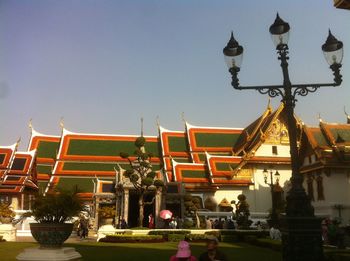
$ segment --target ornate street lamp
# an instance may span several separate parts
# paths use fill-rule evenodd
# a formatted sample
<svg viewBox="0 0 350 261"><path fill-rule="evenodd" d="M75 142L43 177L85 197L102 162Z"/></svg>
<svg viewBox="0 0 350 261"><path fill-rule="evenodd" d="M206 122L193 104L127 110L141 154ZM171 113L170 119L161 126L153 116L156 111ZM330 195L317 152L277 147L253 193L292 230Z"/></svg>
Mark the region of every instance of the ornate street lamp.
<svg viewBox="0 0 350 261"><path fill-rule="evenodd" d="M268 185L269 185L271 194L272 205L271 218L271 225L277 225L278 223L278 215L276 211L276 200L274 188L276 184L278 184L280 176L279 172L277 170L274 175L272 170L269 171L265 168L263 171L264 179L264 183ZM270 181L268 181L268 174L270 174ZM274 180L274 176L275 178L275 183Z"/></svg>
<svg viewBox="0 0 350 261"><path fill-rule="evenodd" d="M327 39L325 43L322 47L326 59L329 64L334 76L334 82L330 83L300 84L292 84L289 77L288 66L288 41L290 28L288 23L284 22L277 13L275 21L270 27L270 32L278 54L278 58L281 62L281 66L283 75L283 85L255 86L250 86L244 87L239 85L238 74L242 62L243 48L234 38L232 33L230 39L227 45L223 50L232 78L231 84L235 89L242 90L256 90L263 94L267 94L271 97L281 96L284 105L290 144L291 162L292 175L291 180L291 188L287 196L286 216L282 220L282 228L283 260L323 260L323 254L320 219L316 218L310 200L303 187L303 177L299 172L300 164L297 143L297 129L296 120L294 116L294 108L297 95L305 96L310 92L315 92L319 87L338 86L342 83L342 77L340 71L343 52L343 44L334 37L330 31Z"/></svg>

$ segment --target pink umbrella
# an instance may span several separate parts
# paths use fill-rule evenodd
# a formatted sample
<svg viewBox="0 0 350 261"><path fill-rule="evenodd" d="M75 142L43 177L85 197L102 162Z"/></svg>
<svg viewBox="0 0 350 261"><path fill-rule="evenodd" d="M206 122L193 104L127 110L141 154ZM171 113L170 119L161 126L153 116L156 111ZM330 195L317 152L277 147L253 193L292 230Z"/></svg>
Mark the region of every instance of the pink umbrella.
<svg viewBox="0 0 350 261"><path fill-rule="evenodd" d="M165 219L170 219L172 217L173 213L171 211L167 210L161 210L159 214L160 218Z"/></svg>

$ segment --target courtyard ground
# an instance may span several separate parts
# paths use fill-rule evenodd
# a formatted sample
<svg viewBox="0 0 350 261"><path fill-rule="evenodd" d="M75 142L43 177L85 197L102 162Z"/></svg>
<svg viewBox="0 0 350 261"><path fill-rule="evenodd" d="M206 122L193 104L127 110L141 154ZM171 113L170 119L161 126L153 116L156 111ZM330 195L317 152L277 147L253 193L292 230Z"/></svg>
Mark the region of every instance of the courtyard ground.
<svg viewBox="0 0 350 261"><path fill-rule="evenodd" d="M153 243L101 243L80 241L82 242L71 242L63 245L67 247L74 247L83 257L83 261L108 260L121 260L134 261L145 260L149 261L154 260L167 261L171 255L176 254L177 242ZM267 249L244 244L238 244L224 243L220 243L220 248L229 258L229 260L267 260L272 261L277 260L281 260L281 253ZM16 257L24 248L37 247L38 244L31 242L2 242L0 245L0 260L5 261L14 261ZM192 254L198 257L205 249L204 243L191 243Z"/></svg>

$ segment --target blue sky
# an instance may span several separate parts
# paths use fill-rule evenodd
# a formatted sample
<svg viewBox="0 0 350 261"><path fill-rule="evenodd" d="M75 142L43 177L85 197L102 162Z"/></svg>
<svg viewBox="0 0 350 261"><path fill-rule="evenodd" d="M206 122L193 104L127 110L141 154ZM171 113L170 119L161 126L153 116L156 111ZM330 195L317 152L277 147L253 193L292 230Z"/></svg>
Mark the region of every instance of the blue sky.
<svg viewBox="0 0 350 261"><path fill-rule="evenodd" d="M229 38L232 29L236 38L245 49L242 67L239 77L241 85L281 84L282 74L268 29L273 22L277 13L291 25L290 46L290 75L293 83L331 82L333 78L320 50L330 28L335 36L344 43L343 82L342 87L322 89L313 94L298 99L296 112L307 125L318 125L318 113L324 121L345 123L344 105L350 114L350 60L347 49L350 44L349 22L350 11L333 8L333 1L278 0L262 1L258 0L214 1L209 0L187 1L148 0L144 1L94 0L1 0L0 5L0 118L2 123L0 145L12 145L18 137L22 137L21 149L26 149L29 137L28 121L32 118L34 128L41 133L60 135L59 118L64 117L65 126L69 131L89 133L138 134L140 127L140 117L144 116L144 132L148 135L157 135L156 121L157 115L163 127L174 130L183 130L184 126L180 116L183 111L187 121L193 125L210 126L244 127L255 119L266 107L268 97L253 91L236 91L230 85L230 77L223 59L222 50ZM275 97L271 102L276 107L281 99Z"/></svg>

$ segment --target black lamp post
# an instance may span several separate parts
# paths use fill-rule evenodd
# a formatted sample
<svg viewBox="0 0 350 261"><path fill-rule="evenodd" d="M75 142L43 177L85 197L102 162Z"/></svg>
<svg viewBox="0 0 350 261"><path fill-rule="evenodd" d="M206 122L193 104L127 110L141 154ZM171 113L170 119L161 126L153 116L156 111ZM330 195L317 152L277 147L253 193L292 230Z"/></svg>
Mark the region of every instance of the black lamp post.
<svg viewBox="0 0 350 261"><path fill-rule="evenodd" d="M278 183L280 176L279 172L277 170L274 175L272 170L269 171L265 168L263 171L265 185L266 184L270 186L271 197L272 203L271 220L271 224L269 225L277 225L278 223L278 215L276 211L276 199L274 191L274 185ZM270 174L270 181L268 181L268 174ZM274 177L276 178L275 183L274 181Z"/></svg>
<svg viewBox="0 0 350 261"><path fill-rule="evenodd" d="M281 96L285 107L285 115L286 115L290 146L292 175L291 180L291 188L287 196L286 216L282 218L282 228L283 260L323 260L323 255L321 231L320 219L316 218L314 214L314 210L308 197L303 187L303 177L299 172L300 165L297 141L297 129L296 120L294 116L294 109L297 95L305 96L310 92L315 92L319 87L335 86L339 86L342 81L340 71L343 52L343 44L334 37L330 31L326 42L321 46L326 59L329 64L334 76L334 82L330 83L300 84L293 84L290 82L288 69L288 41L290 28L288 23L284 22L277 13L275 21L270 27L270 32L278 54L278 58L281 62L281 66L283 75L283 85L255 86L250 86L244 87L239 85L238 74L242 62L243 48L234 38L232 33L227 45L223 50L225 59L232 77L232 85L235 89L242 90L256 90L263 94L267 94L271 97Z"/></svg>

